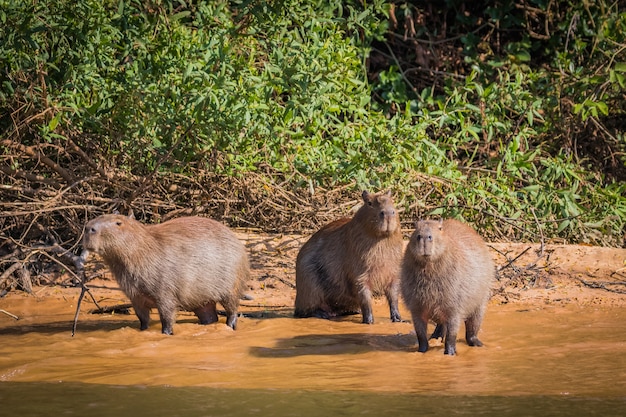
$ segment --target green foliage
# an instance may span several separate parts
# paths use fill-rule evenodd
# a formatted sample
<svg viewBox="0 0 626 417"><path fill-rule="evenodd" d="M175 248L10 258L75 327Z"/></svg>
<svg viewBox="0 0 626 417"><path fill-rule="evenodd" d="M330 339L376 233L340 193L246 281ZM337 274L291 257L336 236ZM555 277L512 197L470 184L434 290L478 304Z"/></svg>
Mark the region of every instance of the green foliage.
<svg viewBox="0 0 626 417"><path fill-rule="evenodd" d="M610 181L575 158L573 150L562 147L564 125L574 117L581 122L623 116L626 58L623 54L626 15L612 11L602 20L599 7L590 7L591 19L573 6L550 39L540 42L527 35L508 43L501 51L485 53L479 36L469 30L461 39L465 74L447 77L445 83L416 89L398 61L382 71L372 86L368 81L365 62L374 44L384 41L390 27L391 5L380 0L371 3L286 0L274 2L250 1L88 0L31 2L0 0L0 127L4 137L29 145L75 141L80 148L97 150L92 156L100 164L131 175L146 175L155 170L172 171L192 176L197 168L240 178L254 171L285 177L284 186L293 189L341 186L393 188L408 220L419 215L445 215L461 217L482 227L494 238L517 239L560 238L575 242L615 244L626 222L625 184ZM487 16L503 30L516 30L525 21L511 7L485 7ZM471 13L455 25L479 24ZM569 24L577 14L580 23L574 33ZM22 161L11 169L35 169ZM531 67L536 55L544 65ZM574 104L564 110L565 98Z"/></svg>

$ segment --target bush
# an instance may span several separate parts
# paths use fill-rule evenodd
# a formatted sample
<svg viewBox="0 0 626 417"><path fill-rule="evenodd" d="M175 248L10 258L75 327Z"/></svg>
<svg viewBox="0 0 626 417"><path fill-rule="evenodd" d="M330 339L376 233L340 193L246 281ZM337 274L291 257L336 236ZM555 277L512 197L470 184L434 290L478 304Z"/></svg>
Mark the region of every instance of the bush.
<svg viewBox="0 0 626 417"><path fill-rule="evenodd" d="M418 5L375 3L285 0L268 4L258 1L138 1L51 0L31 6L18 1L0 0L0 37L1 99L0 127L3 133L2 177L8 201L19 201L25 188L33 192L28 201L73 195L72 216L59 211L50 226L70 221L75 235L86 217L112 209L133 210L152 220L188 209L202 211L233 224L284 230L311 229L336 214L330 207L356 196L359 188L393 188L407 223L418 216L439 215L462 217L495 239L558 239L562 241L613 245L620 241L626 215L623 184L577 155L576 136L565 131L574 119L580 135L596 124L612 132L609 122L622 115L623 72L619 33L625 21L614 9L601 26L597 8L590 9L598 23L592 35L582 24L573 32L562 24L577 8L560 10L553 37L575 33L563 54L555 54L559 38L538 42L523 35L494 52L486 53L478 35L495 27L508 35L522 25L497 13L508 10L487 7L481 24L472 13L443 11L436 16L466 16L448 27L467 32L453 41L463 45L460 61L450 54L448 68L407 70L405 62L393 58L403 45L393 31L402 6L405 20L414 19ZM610 64L601 64L609 80L602 84L580 57L592 47L580 43L584 39L605 39L593 47L614 51ZM29 209L5 224L3 235L18 238L37 215ZM435 74L432 84L420 86L412 74ZM380 71L374 67L384 44L388 65ZM426 24L411 39L429 35ZM612 135L621 147L625 140L616 133ZM460 48L441 48L444 54Z"/></svg>

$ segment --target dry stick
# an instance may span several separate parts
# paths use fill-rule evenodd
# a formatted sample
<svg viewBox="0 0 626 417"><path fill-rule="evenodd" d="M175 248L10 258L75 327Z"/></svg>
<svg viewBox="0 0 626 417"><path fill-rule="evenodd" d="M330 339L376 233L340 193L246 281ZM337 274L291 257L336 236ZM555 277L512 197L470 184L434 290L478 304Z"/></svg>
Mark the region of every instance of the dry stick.
<svg viewBox="0 0 626 417"><path fill-rule="evenodd" d="M84 270L84 262L88 255L87 251L84 249L80 256L73 256L76 259L75 264L80 277L68 268L67 271L77 279L81 286L81 293L77 302L77 307L74 318L72 330L72 337L75 335L80 308L85 293L89 294L92 300L98 309L101 309L95 298L88 288L85 284L86 280ZM39 251L53 261L67 268L67 266L47 253L42 251ZM55 243L51 250L63 250L61 246Z"/></svg>
<svg viewBox="0 0 626 417"><path fill-rule="evenodd" d="M606 291L622 294L626 294L626 290L621 290L609 288L608 289L607 285L626 285L626 282L592 282L584 280L579 278L579 281L585 285L586 286L591 288L602 289Z"/></svg>
<svg viewBox="0 0 626 417"><path fill-rule="evenodd" d="M518 259L531 249L531 247L529 246L514 258L507 263L507 264L500 268L500 270L504 270L510 266ZM508 259L508 256L497 249L491 246L490 247L495 250L506 258Z"/></svg>
<svg viewBox="0 0 626 417"><path fill-rule="evenodd" d="M76 331L78 318L83 297L84 297L85 292L89 292L89 293L97 307L100 308L94 298L85 284L86 280L84 269L84 263L89 253L87 250L83 250L79 258L80 262L79 266L80 268L79 272L81 276L79 280L81 287L81 293L79 297L77 302L77 306L74 318L71 336L74 337Z"/></svg>
<svg viewBox="0 0 626 417"><path fill-rule="evenodd" d="M8 176L18 178L25 179L31 182L41 183L46 184L58 189L62 188L62 184L55 180L38 175L32 174L24 171L18 170L14 170L9 167L5 166L0 166L0 171Z"/></svg>
<svg viewBox="0 0 626 417"><path fill-rule="evenodd" d="M14 272L23 265L23 261L17 260L19 259L17 259L11 260L15 262L0 275L0 284L1 284L10 277L13 272Z"/></svg>
<svg viewBox="0 0 626 417"><path fill-rule="evenodd" d="M5 310L1 309L0 308L0 313L2 313L9 316L10 317L14 318L15 320L19 320L19 317Z"/></svg>
<svg viewBox="0 0 626 417"><path fill-rule="evenodd" d="M125 310L132 308L132 304L128 303L123 303L125 304L120 304L112 306L99 307L99 308L92 310L89 311L90 314L103 314Z"/></svg>

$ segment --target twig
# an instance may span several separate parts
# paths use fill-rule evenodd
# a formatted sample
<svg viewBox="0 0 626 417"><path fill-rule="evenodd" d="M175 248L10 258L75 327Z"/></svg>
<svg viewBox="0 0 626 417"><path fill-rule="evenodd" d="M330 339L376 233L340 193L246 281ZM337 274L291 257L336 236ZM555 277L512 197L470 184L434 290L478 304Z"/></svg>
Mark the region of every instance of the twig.
<svg viewBox="0 0 626 417"><path fill-rule="evenodd" d="M71 336L74 337L76 331L78 318L81 304L85 293L88 289L81 280L81 293L79 297L77 302L77 306L74 318L72 329Z"/></svg>
<svg viewBox="0 0 626 417"><path fill-rule="evenodd" d="M74 318L72 330L71 334L73 338L76 331L78 318L83 297L86 291L87 293L89 290L85 284L86 280L84 269L84 263L89 254L88 250L83 250L79 258L80 262L79 264L80 270L78 271L81 276L79 280L81 287L81 293L79 297L77 302L77 306ZM99 308L98 304L95 305ZM93 297L90 292L91 297Z"/></svg>
<svg viewBox="0 0 626 417"><path fill-rule="evenodd" d="M132 308L132 304L128 303L124 304L123 304L112 306L99 307L95 309L89 311L90 314L104 314L114 312L122 312L126 311L131 308Z"/></svg>
<svg viewBox="0 0 626 417"><path fill-rule="evenodd" d="M10 317L16 320L19 320L19 317L5 310L1 309L0 308L0 313L2 313L9 316Z"/></svg>
<svg viewBox="0 0 626 417"><path fill-rule="evenodd" d="M588 281L578 278L581 283L590 288L601 289L611 292L616 293L622 294L626 294L626 290L622 290L610 288L607 287L607 285L626 285L626 282L592 282Z"/></svg>

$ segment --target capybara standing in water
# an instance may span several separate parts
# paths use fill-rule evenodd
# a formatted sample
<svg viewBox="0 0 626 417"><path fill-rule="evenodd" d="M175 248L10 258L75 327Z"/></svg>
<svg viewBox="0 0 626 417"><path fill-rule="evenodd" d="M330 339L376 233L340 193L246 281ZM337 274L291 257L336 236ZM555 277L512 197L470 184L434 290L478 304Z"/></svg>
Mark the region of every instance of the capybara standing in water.
<svg viewBox="0 0 626 417"><path fill-rule="evenodd" d="M465 321L466 339L469 346L482 346L482 342L477 337L490 295L490 289L495 273L493 259L485 242L472 228L456 220L450 219L443 221L424 220L416 222L416 228L406 248L401 270L401 290L404 301L411 313L419 345L418 350L425 353L428 349L427 325L430 318L438 324L431 338L444 337L444 353L453 356L456 352L456 338L462 321Z"/></svg>
<svg viewBox="0 0 626 417"><path fill-rule="evenodd" d="M112 214L100 216L86 224L83 245L84 249L100 255L131 302L140 322L141 331L147 329L149 325L151 308L157 307L164 334L172 334L177 309L193 311L203 325L218 321L216 302L220 303L227 313L226 325L236 329L239 300L249 273L249 264L244 246L227 227L211 219L199 217L185 217L173 219L160 224L146 225L126 216Z"/></svg>
<svg viewBox="0 0 626 417"><path fill-rule="evenodd" d="M398 308L399 284L399 268L402 255L403 243L398 217L390 192L374 194L364 191L362 195L363 203L352 219L344 218L331 222L315 233L302 247L298 254L296 262L296 281L295 316L329 318L338 315L354 312L360 309L363 323L373 324L372 296L385 294L389 304L391 320L395 322L401 320Z"/></svg>

